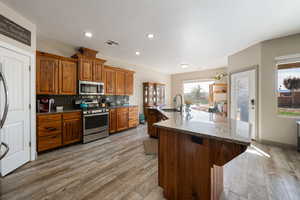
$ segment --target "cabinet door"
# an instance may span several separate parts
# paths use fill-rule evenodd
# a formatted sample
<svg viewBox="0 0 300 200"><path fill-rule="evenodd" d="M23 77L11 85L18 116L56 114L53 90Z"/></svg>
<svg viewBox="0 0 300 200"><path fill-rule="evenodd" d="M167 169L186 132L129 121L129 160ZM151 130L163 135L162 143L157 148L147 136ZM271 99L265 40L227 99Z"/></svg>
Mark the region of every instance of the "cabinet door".
<svg viewBox="0 0 300 200"><path fill-rule="evenodd" d="M105 94L108 95L115 95L116 91L115 88L116 90L116 71L110 68L108 68L104 67L103 80L103 81L105 84Z"/></svg>
<svg viewBox="0 0 300 200"><path fill-rule="evenodd" d="M116 132L117 130L117 114L116 109L110 109L110 114L109 121L110 119L109 124L109 132L112 133Z"/></svg>
<svg viewBox="0 0 300 200"><path fill-rule="evenodd" d="M138 126L139 122L138 113L138 107L136 106L132 107L130 107L129 110L129 116L128 114L129 118L128 120L129 122L129 126L128 124L129 128L130 128Z"/></svg>
<svg viewBox="0 0 300 200"><path fill-rule="evenodd" d="M80 114L76 113L69 113L63 115L63 144L65 145L81 141L82 137L82 120Z"/></svg>
<svg viewBox="0 0 300 200"><path fill-rule="evenodd" d="M127 96L133 95L134 79L134 74L130 72L126 72L125 79L125 95L129 95Z"/></svg>
<svg viewBox="0 0 300 200"><path fill-rule="evenodd" d="M79 61L79 80L86 81L93 81L93 62L94 64L93 60L89 59L80 58Z"/></svg>
<svg viewBox="0 0 300 200"><path fill-rule="evenodd" d="M102 78L103 62L98 61L94 61L93 72L93 81L98 82L103 82Z"/></svg>
<svg viewBox="0 0 300 200"><path fill-rule="evenodd" d="M123 130L128 129L128 108L118 108L117 111L117 131L119 131Z"/></svg>
<svg viewBox="0 0 300 200"><path fill-rule="evenodd" d="M116 73L116 94L119 95L124 95L125 93L125 71L123 71L117 70Z"/></svg>
<svg viewBox="0 0 300 200"><path fill-rule="evenodd" d="M63 60L60 61L59 76L59 94L68 95L76 95L77 91L77 63L75 62Z"/></svg>
<svg viewBox="0 0 300 200"><path fill-rule="evenodd" d="M57 59L45 56L41 56L37 55L36 62L36 89L37 94L58 94L58 80L59 64L59 60Z"/></svg>

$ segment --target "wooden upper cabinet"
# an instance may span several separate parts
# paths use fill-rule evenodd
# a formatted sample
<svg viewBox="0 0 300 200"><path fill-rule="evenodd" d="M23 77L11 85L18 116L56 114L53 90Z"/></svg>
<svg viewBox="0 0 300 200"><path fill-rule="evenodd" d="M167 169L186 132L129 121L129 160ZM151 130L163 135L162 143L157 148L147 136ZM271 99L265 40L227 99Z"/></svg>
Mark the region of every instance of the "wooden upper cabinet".
<svg viewBox="0 0 300 200"><path fill-rule="evenodd" d="M103 65L105 61L103 60L104 61L99 60L95 60L94 62L93 69L93 81L98 82L103 82L102 77Z"/></svg>
<svg viewBox="0 0 300 200"><path fill-rule="evenodd" d="M133 95L134 79L134 73L132 72L126 72L125 77L125 95L129 95L127 96Z"/></svg>
<svg viewBox="0 0 300 200"><path fill-rule="evenodd" d="M93 81L93 71L94 61L93 59L83 58L79 58L79 80L86 81Z"/></svg>
<svg viewBox="0 0 300 200"><path fill-rule="evenodd" d="M125 95L125 75L126 75L125 71L117 70L116 73L116 95Z"/></svg>
<svg viewBox="0 0 300 200"><path fill-rule="evenodd" d="M57 94L58 92L58 82L59 64L59 60L55 58L49 57L45 55L41 54L37 52L36 63L36 89L37 94Z"/></svg>
<svg viewBox="0 0 300 200"><path fill-rule="evenodd" d="M104 65L103 72L103 76L102 76L105 87L105 94L108 95L115 95L116 93L116 70L111 67L105 66Z"/></svg>
<svg viewBox="0 0 300 200"><path fill-rule="evenodd" d="M63 60L60 61L59 74L59 94L68 95L75 95L77 92L77 62L73 61Z"/></svg>

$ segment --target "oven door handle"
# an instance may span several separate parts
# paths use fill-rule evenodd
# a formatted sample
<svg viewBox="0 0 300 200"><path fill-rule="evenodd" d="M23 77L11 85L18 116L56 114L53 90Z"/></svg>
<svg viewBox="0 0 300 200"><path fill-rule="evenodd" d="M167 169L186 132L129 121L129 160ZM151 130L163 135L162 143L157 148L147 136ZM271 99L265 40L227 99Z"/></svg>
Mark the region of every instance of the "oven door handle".
<svg viewBox="0 0 300 200"><path fill-rule="evenodd" d="M106 112L104 113L100 113L94 114L82 115L85 117L91 117L96 116L107 115L110 113Z"/></svg>

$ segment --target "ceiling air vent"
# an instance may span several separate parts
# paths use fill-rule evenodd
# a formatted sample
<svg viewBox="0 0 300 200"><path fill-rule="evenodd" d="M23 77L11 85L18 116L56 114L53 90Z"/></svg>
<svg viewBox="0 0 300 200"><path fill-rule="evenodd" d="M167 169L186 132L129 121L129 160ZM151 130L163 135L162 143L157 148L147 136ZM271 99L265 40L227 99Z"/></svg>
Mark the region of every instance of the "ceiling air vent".
<svg viewBox="0 0 300 200"><path fill-rule="evenodd" d="M113 46L117 46L120 44L117 42L112 40L108 40L105 42L107 45Z"/></svg>

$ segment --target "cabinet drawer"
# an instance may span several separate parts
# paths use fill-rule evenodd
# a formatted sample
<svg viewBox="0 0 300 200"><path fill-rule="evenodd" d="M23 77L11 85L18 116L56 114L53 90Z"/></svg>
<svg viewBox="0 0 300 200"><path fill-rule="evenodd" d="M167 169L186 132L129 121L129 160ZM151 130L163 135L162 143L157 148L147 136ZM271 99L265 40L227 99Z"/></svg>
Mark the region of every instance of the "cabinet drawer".
<svg viewBox="0 0 300 200"><path fill-rule="evenodd" d="M59 134L46 136L38 137L38 152L44 151L47 150L54 148L59 147L62 145L62 137L60 133Z"/></svg>
<svg viewBox="0 0 300 200"><path fill-rule="evenodd" d="M138 120L129 120L129 128L135 127L138 126Z"/></svg>
<svg viewBox="0 0 300 200"><path fill-rule="evenodd" d="M55 121L44 123L39 123L38 126L38 136L47 136L59 134L62 132L62 124L61 120L59 121Z"/></svg>
<svg viewBox="0 0 300 200"><path fill-rule="evenodd" d="M132 106L134 107L129 107L129 112L138 112L138 107L136 106Z"/></svg>
<svg viewBox="0 0 300 200"><path fill-rule="evenodd" d="M128 112L128 108L117 108L117 112Z"/></svg>
<svg viewBox="0 0 300 200"><path fill-rule="evenodd" d="M60 121L61 119L61 114L44 114L46 115L41 115L37 116L37 121L38 125L42 123L46 123L56 121Z"/></svg>
<svg viewBox="0 0 300 200"><path fill-rule="evenodd" d="M78 112L64 113L63 116L64 121L66 119L77 119L81 118L81 112L80 111Z"/></svg>

